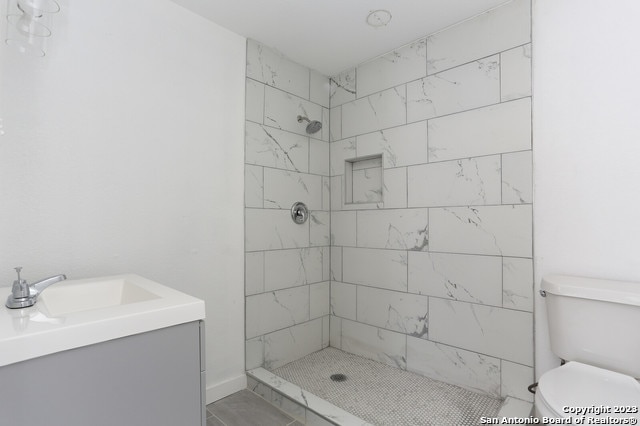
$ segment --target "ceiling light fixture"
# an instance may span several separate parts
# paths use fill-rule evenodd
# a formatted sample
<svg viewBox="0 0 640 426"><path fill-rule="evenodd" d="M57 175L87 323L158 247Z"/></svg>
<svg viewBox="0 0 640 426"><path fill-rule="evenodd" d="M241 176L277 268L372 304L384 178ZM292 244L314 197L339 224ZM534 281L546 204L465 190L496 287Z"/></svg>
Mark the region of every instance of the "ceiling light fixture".
<svg viewBox="0 0 640 426"><path fill-rule="evenodd" d="M386 26L390 21L392 17L391 13L388 10L381 9L377 10L371 11L368 15L366 19L367 24L373 27L377 28Z"/></svg>

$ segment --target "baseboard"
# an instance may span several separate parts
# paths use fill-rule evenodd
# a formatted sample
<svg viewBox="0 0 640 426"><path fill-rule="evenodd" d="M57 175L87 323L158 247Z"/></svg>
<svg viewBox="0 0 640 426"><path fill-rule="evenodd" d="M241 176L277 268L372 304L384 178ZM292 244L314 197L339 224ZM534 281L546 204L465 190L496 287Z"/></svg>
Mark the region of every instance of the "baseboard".
<svg viewBox="0 0 640 426"><path fill-rule="evenodd" d="M244 373L233 378L207 386L206 393L206 403L209 404L241 390L246 388L247 384L247 378Z"/></svg>

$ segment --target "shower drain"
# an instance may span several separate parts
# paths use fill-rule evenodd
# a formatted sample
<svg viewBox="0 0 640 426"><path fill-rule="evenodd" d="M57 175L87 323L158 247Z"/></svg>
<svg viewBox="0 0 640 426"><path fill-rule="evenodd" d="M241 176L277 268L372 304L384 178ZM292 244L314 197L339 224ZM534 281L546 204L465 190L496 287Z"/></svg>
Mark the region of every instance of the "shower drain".
<svg viewBox="0 0 640 426"><path fill-rule="evenodd" d="M342 382L347 380L347 376L346 375L341 373L336 373L338 374L332 374L330 377L331 380L337 382Z"/></svg>

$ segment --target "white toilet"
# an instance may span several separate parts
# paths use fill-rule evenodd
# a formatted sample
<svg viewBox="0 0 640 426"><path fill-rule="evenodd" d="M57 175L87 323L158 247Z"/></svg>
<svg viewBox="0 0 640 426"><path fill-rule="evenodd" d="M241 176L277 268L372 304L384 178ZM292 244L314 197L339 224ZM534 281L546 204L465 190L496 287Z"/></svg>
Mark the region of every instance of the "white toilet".
<svg viewBox="0 0 640 426"><path fill-rule="evenodd" d="M535 397L535 413L537 417L576 419L584 416L601 419L614 418L640 419L640 348L640 283L626 282L556 275L542 279L541 289L546 301L552 351L567 363L544 373L539 381Z"/></svg>

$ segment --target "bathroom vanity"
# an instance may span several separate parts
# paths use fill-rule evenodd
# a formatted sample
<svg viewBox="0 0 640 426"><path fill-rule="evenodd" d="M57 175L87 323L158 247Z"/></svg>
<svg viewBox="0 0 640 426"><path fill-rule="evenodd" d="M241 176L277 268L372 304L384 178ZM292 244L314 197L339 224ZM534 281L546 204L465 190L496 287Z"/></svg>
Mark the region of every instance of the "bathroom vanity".
<svg viewBox="0 0 640 426"><path fill-rule="evenodd" d="M206 425L205 395L204 302L136 275L120 276L58 283L46 290L34 306L22 309L0 308L0 423L15 426L83 426ZM0 298L9 293L10 288L0 288Z"/></svg>

